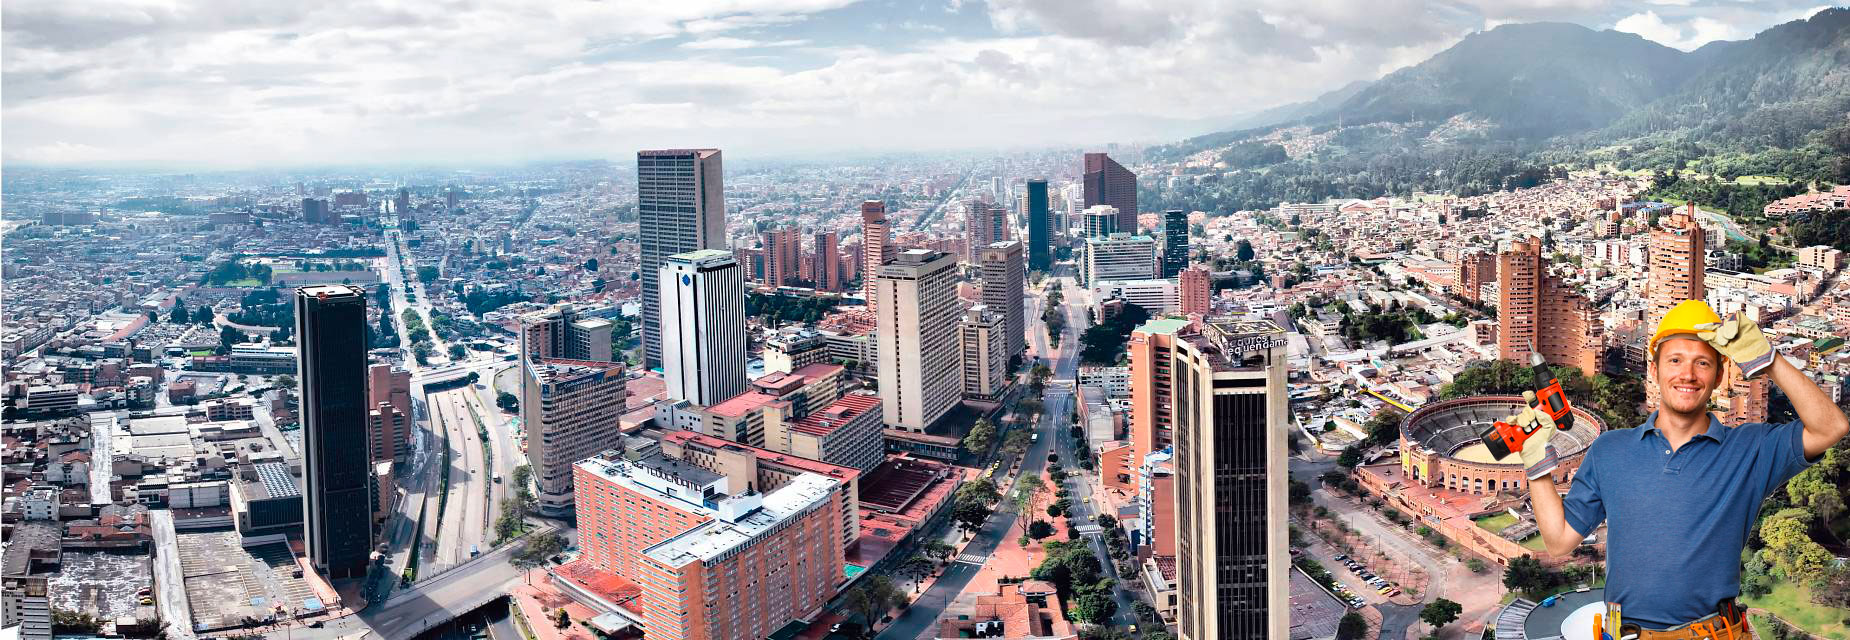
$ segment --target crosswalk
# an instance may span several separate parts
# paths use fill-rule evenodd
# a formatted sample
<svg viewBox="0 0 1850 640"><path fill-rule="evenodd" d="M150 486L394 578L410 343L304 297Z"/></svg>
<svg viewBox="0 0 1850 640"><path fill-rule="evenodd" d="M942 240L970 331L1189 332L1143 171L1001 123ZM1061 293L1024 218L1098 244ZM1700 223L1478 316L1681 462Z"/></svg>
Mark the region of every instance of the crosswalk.
<svg viewBox="0 0 1850 640"><path fill-rule="evenodd" d="M988 555L966 554L960 554L955 562L979 566L984 565L988 559Z"/></svg>

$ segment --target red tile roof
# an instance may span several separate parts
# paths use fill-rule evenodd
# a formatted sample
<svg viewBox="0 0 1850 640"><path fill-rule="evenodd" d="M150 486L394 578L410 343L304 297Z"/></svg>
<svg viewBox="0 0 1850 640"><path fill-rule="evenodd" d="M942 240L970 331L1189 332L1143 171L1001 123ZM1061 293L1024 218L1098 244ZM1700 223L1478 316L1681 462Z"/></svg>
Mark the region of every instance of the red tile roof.
<svg viewBox="0 0 1850 640"><path fill-rule="evenodd" d="M825 436L853 420L870 412L877 413L881 411L881 400L876 396L864 394L850 394L840 398L823 409L800 420L791 428L796 431L817 436Z"/></svg>

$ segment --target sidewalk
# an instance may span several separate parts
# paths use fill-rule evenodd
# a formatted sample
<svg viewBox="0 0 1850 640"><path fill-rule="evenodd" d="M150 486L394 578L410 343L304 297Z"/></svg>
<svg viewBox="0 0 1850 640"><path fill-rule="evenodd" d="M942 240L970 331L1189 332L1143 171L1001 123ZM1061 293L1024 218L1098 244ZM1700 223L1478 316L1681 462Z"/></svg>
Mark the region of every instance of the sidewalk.
<svg viewBox="0 0 1850 640"><path fill-rule="evenodd" d="M517 607L520 615L525 618L528 628L538 640L594 640L594 633L578 624L593 617L595 613L586 607L577 603L553 587L551 575L542 569L534 569L529 572L530 585L523 581L510 590L510 598ZM569 626L564 629L557 628L549 614L560 608L565 608L570 620Z"/></svg>

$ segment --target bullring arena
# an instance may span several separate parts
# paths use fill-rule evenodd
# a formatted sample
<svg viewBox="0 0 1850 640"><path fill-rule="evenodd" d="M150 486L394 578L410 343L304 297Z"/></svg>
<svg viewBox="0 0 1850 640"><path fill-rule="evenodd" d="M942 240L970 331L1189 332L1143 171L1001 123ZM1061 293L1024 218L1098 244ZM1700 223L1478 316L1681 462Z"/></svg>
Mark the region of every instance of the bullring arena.
<svg viewBox="0 0 1850 640"><path fill-rule="evenodd" d="M1436 402L1416 410L1401 422L1398 459L1357 467L1353 473L1361 488L1446 538L1502 566L1511 558L1538 553L1542 545L1527 511L1527 487L1520 458L1512 455L1504 460L1492 460L1480 437L1483 429L1524 409L1521 396L1481 396ZM1607 427L1598 417L1575 407L1573 429L1558 433L1553 441L1561 462L1555 473L1558 487L1567 488L1592 441Z"/></svg>

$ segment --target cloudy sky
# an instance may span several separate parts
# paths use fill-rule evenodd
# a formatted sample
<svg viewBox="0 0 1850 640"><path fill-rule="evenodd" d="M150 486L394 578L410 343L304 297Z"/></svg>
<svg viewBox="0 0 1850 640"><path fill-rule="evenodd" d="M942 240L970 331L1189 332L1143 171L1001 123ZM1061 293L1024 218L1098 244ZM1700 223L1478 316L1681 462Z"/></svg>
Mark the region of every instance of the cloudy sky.
<svg viewBox="0 0 1850 640"><path fill-rule="evenodd" d="M1167 140L1218 129L1243 114L1291 102L1419 62L1472 32L1507 23L1552 20L1629 32L1687 51L1712 40L1745 38L1769 26L1815 13L1821 0L1650 0L1611 3L1588 0L1267 0L1162 2L1157 0L793 0L439 1L401 2L186 0L7 0L0 11L1 153L8 164L214 168L335 164L512 162L564 158L620 158L642 147L718 146L736 154L803 155L841 151L992 149Z"/></svg>

